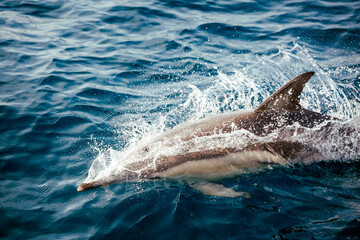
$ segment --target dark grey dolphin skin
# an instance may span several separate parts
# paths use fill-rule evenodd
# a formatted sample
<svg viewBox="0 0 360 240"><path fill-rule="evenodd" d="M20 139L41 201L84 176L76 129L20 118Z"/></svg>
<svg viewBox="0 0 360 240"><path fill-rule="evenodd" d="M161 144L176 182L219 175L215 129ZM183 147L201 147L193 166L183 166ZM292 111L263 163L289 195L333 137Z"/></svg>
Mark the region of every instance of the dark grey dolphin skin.
<svg viewBox="0 0 360 240"><path fill-rule="evenodd" d="M304 152L304 147L308 153L309 148L301 143L281 140L264 143L253 143L241 149L229 148L224 148L220 146L216 149L185 153L180 155L164 157L155 165L149 164L153 159L149 158L145 158L127 165L126 170L121 172L121 174L113 175L101 180L81 184L77 190L82 191L120 182L133 181L144 179L195 177L203 178L209 180L234 176L238 171L233 170L252 166L252 158L259 162L263 158L267 162L277 163L299 157L299 154ZM194 123L181 124L154 140L152 143L164 141L170 142L175 139L185 142L192 140L198 137L210 136L219 133L230 133L236 126L236 129L244 129L260 137L266 136L273 132L282 128L296 124L306 128L312 128L332 118L328 116L305 109L300 105L300 95L305 85L315 72L308 72L298 76L290 81L267 99L253 112L245 113L238 113L222 114L203 119ZM151 147L151 143L147 146L143 147L139 150L144 157Z"/></svg>

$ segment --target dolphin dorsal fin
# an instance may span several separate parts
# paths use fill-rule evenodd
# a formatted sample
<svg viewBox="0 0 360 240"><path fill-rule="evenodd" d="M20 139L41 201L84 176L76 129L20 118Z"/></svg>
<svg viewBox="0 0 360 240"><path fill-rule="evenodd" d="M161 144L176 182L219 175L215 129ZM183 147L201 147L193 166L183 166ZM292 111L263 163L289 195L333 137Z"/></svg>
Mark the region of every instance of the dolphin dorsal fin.
<svg viewBox="0 0 360 240"><path fill-rule="evenodd" d="M269 110L278 110L297 111L301 109L300 102L300 95L305 85L308 81L314 74L314 72L306 72L296 77L282 87L263 102L259 106L254 112L261 112Z"/></svg>

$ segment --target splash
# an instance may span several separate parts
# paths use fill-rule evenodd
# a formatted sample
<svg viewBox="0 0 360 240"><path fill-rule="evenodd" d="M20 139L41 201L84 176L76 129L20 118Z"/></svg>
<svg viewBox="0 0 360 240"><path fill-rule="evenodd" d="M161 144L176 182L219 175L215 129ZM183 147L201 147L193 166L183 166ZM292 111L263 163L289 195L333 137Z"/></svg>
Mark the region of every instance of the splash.
<svg viewBox="0 0 360 240"><path fill-rule="evenodd" d="M303 47L295 43L292 48L278 46L278 52L271 55L258 57L258 61L239 70L234 70L232 74L226 74L218 71L214 84L204 90L194 85L183 86L192 89L185 101L177 107L165 113L150 114L122 120L117 127L119 131L119 135L127 143L123 150L119 151L110 147L103 149L97 147L98 155L90 168L86 183L103 177L116 174L124 170L127 164L143 160L150 155L152 160L148 163L156 166L156 161L165 156L171 156L188 152L195 152L204 149L214 149L218 146L233 148L241 148L252 142L260 141L265 142L270 142L283 135L279 132L275 132L266 137L261 138L247 131L239 130L224 134L218 133L211 136L197 138L184 142L179 139L175 142L169 143L163 142L152 145L151 152L141 153L137 150L148 144L170 128L168 126L186 122L191 123L215 114L237 111L251 111L274 92L291 79L301 73L312 70L316 73L304 89L301 99L301 105L307 109L329 115L350 122L358 116L360 112L359 104L360 100L357 96L349 100L346 94L347 87L340 88L331 78L329 73L323 70ZM340 124L336 132L326 133L327 139L319 138L319 142L315 143L322 155L330 159L335 159L343 157L347 159L358 158L360 150L358 139L358 130L348 135L345 140L337 137L344 127ZM324 134L320 125L318 129L300 129L300 127L289 126L284 132L293 131L289 140L303 141L310 138L314 134Z"/></svg>

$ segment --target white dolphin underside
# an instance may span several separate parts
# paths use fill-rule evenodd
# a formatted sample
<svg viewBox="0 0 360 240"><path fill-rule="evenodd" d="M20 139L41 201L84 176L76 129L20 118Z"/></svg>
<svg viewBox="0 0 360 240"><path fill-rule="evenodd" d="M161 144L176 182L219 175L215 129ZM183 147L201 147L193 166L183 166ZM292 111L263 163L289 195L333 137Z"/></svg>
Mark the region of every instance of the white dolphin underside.
<svg viewBox="0 0 360 240"><path fill-rule="evenodd" d="M189 161L170 168L162 172L156 173L152 176L169 179L183 179L210 180L215 180L229 178L246 173L257 170L264 167L264 164L281 164L283 165L288 161L280 155L276 155L266 151L242 151L244 152L231 153L222 157L211 158L209 159Z"/></svg>

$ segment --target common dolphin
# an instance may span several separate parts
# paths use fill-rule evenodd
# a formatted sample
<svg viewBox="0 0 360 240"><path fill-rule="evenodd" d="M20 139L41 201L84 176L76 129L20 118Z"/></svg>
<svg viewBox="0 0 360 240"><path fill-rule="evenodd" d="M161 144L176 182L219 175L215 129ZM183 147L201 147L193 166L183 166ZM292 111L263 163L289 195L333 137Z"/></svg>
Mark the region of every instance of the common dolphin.
<svg viewBox="0 0 360 240"><path fill-rule="evenodd" d="M130 155L137 156L138 160L128 164L120 171L114 172L107 177L93 181L82 183L77 190L82 191L121 182L157 179L186 179L206 181L212 182L219 179L233 177L250 169L260 167L265 164L283 164L298 158L315 158L322 155L312 147L311 143L305 144L296 140L276 138L266 142L256 141L250 141L244 146L229 146L218 142L219 145L207 149L189 150L197 144L196 139L205 138L210 142L222 134L228 134L236 131L243 130L260 138L268 136L275 131L289 131L288 127L294 126L309 129L321 126L326 129L332 126L334 118L303 108L300 104L300 95L305 85L315 72L307 72L296 77L282 87L259 105L255 111L246 113L238 112L216 115L191 123L187 122L177 126L153 140L144 146L140 147ZM199 182L192 182L191 186L206 194L234 197L243 195L216 183L197 184ZM176 154L161 155L155 157L154 152L156 148L176 145L181 144L186 146L185 150Z"/></svg>

